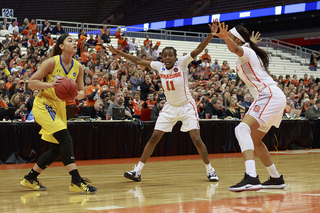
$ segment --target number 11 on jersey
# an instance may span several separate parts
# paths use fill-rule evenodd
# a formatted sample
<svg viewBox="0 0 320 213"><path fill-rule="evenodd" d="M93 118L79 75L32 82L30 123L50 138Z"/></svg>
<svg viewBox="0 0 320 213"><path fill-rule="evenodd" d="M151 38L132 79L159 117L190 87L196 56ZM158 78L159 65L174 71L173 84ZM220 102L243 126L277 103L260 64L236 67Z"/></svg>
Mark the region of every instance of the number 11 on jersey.
<svg viewBox="0 0 320 213"><path fill-rule="evenodd" d="M174 81L166 81L167 90L170 91L171 90L175 90L175 88L173 82ZM169 82L170 82L170 83L169 84Z"/></svg>

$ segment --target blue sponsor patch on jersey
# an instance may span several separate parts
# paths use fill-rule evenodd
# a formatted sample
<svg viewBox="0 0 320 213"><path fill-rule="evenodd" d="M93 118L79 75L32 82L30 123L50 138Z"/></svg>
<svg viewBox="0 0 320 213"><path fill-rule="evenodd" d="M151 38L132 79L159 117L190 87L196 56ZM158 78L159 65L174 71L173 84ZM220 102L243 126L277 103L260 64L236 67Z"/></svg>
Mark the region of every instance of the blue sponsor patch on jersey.
<svg viewBox="0 0 320 213"><path fill-rule="evenodd" d="M165 71L165 68L162 68L162 71Z"/></svg>
<svg viewBox="0 0 320 213"><path fill-rule="evenodd" d="M74 78L76 76L76 72L74 72L73 74Z"/></svg>

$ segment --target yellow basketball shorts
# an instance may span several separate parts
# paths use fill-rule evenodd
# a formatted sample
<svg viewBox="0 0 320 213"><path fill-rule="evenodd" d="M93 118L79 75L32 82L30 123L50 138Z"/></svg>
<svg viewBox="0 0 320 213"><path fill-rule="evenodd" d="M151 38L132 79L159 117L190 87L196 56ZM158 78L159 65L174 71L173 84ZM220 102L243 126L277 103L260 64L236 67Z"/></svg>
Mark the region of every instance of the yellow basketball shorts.
<svg viewBox="0 0 320 213"><path fill-rule="evenodd" d="M64 129L67 129L66 110L66 103L65 101L55 100L41 96L43 97L36 96L33 106L33 113L35 120L42 128L39 133L40 134L42 135L42 139L46 141L58 144L60 143L53 137L53 133L57 132Z"/></svg>

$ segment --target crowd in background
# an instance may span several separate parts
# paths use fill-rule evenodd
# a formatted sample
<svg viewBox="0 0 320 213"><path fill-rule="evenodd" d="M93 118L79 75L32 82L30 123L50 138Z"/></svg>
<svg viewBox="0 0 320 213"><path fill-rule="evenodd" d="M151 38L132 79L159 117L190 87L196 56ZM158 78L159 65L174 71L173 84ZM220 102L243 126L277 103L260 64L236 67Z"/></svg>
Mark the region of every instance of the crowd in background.
<svg viewBox="0 0 320 213"><path fill-rule="evenodd" d="M113 116L113 107L125 107L125 119L139 118L143 109L152 109L155 114L151 114L151 119L155 120L165 101L164 89L157 71L147 67L142 67L109 52L106 46L113 39L117 39L117 49L130 53L144 60L161 61L160 42L152 41L147 34L142 46L139 46L134 38L127 38L118 26L114 37L110 35L110 28L104 25L99 34L93 35L83 30L79 33L77 43L77 53L74 57L84 68L85 99L67 102L67 106L75 106L77 115L88 115L93 118L108 119L108 115ZM37 90L31 90L28 86L29 79L39 68L43 60L50 56L50 52L55 42L51 34L58 35L65 33L59 22L53 28L47 19L41 27L37 26L34 19L30 21L26 18L23 23L19 24L14 21L10 23L5 19L0 25L0 35L6 37L0 44L0 107L16 107L15 115L17 119L23 114L31 113L34 98L40 92ZM241 119L254 100L247 88L237 76L234 68L229 66L227 61L219 62L214 56L210 56L208 48L201 56L190 63L189 68L189 89L196 102L200 118ZM306 74L300 79L289 73L277 76L270 74L287 97L284 115L289 116L292 109L302 109L301 115L311 119L320 117L320 100L318 96L320 89L320 80ZM21 48L26 49L23 54Z"/></svg>

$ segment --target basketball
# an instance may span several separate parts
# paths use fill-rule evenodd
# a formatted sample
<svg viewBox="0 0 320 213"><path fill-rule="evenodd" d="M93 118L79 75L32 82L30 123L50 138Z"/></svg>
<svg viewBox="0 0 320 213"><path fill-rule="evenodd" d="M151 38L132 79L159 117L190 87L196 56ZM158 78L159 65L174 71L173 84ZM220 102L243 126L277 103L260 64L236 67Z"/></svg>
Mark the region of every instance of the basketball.
<svg viewBox="0 0 320 213"><path fill-rule="evenodd" d="M75 96L76 97L78 93L77 85L76 82L71 79L67 78L63 78L60 83L56 86L55 87L55 92L58 98L65 101L69 101L74 100Z"/></svg>

